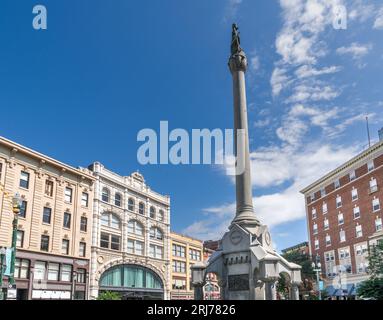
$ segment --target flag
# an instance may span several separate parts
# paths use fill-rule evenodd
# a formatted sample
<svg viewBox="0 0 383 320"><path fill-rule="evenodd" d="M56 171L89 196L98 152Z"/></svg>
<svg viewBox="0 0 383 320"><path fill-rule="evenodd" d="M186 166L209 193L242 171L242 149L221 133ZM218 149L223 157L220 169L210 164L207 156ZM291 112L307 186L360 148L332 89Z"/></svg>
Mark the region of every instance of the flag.
<svg viewBox="0 0 383 320"><path fill-rule="evenodd" d="M7 248L6 250L5 259L5 263L6 267L5 270L4 275L9 276L11 276L11 264L13 248Z"/></svg>

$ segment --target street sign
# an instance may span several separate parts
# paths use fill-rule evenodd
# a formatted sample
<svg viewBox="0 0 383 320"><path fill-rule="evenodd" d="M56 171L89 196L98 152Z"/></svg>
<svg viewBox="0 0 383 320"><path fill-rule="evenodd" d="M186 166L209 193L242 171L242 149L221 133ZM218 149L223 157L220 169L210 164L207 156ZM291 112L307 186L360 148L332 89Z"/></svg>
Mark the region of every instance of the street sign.
<svg viewBox="0 0 383 320"><path fill-rule="evenodd" d="M319 281L319 289L320 291L324 290L324 282L323 281Z"/></svg>

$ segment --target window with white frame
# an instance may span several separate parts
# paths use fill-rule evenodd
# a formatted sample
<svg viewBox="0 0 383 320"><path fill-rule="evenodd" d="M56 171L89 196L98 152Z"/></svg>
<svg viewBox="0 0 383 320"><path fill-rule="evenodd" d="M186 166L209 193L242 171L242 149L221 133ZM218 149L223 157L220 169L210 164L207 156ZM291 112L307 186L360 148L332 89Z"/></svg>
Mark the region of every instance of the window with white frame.
<svg viewBox="0 0 383 320"><path fill-rule="evenodd" d="M363 236L362 227L361 225L357 225L355 229L356 231L356 237L358 238Z"/></svg>
<svg viewBox="0 0 383 320"><path fill-rule="evenodd" d="M378 231L382 230L382 219L378 217L377 217L375 221L375 227L376 231Z"/></svg>
<svg viewBox="0 0 383 320"><path fill-rule="evenodd" d="M120 193L115 193L115 205L119 207L121 207L122 201L122 197Z"/></svg>
<svg viewBox="0 0 383 320"><path fill-rule="evenodd" d="M82 194L81 201L81 205L84 207L88 207L88 204L89 200L88 202L89 197L88 193L83 192Z"/></svg>
<svg viewBox="0 0 383 320"><path fill-rule="evenodd" d="M334 183L335 189L338 189L340 186L340 182L338 178L337 181L336 179Z"/></svg>
<svg viewBox="0 0 383 320"><path fill-rule="evenodd" d="M341 230L339 233L340 238L340 242L345 242L346 240L346 235L344 230Z"/></svg>
<svg viewBox="0 0 383 320"><path fill-rule="evenodd" d="M30 174L28 172L22 171L21 170L20 179L19 186L22 188L27 189L29 188L29 184Z"/></svg>
<svg viewBox="0 0 383 320"><path fill-rule="evenodd" d="M353 211L354 219L356 219L360 218L360 210L359 206L357 206L353 208Z"/></svg>
<svg viewBox="0 0 383 320"><path fill-rule="evenodd" d="M377 181L374 177L373 179L371 179L369 183L370 185L370 193L376 192L378 190Z"/></svg>
<svg viewBox="0 0 383 320"><path fill-rule="evenodd" d="M139 214L144 215L145 213L145 204L142 202L140 202L139 205Z"/></svg>
<svg viewBox="0 0 383 320"><path fill-rule="evenodd" d="M352 181L356 179L356 174L355 170L352 170L349 174L350 181Z"/></svg>
<svg viewBox="0 0 383 320"><path fill-rule="evenodd" d="M163 257L163 247L151 244L149 248L149 256L158 259L162 259Z"/></svg>
<svg viewBox="0 0 383 320"><path fill-rule="evenodd" d="M343 225L344 223L344 217L343 213L339 213L338 216L338 225Z"/></svg>
<svg viewBox="0 0 383 320"><path fill-rule="evenodd" d="M353 188L351 192L352 197L352 201L354 201L358 200L358 190L355 188Z"/></svg>
<svg viewBox="0 0 383 320"><path fill-rule="evenodd" d="M321 197L324 197L326 194L325 188L324 187L320 189Z"/></svg>
<svg viewBox="0 0 383 320"><path fill-rule="evenodd" d="M158 220L160 221L164 221L164 212L161 208L158 213Z"/></svg>
<svg viewBox="0 0 383 320"><path fill-rule="evenodd" d="M329 221L330 220L326 219L324 221L324 230L328 230L329 228Z"/></svg>
<svg viewBox="0 0 383 320"><path fill-rule="evenodd" d="M110 212L106 212L101 214L101 225L115 229L120 229L121 224L118 216Z"/></svg>
<svg viewBox="0 0 383 320"><path fill-rule="evenodd" d="M139 236L143 236L144 234L144 229L143 225L139 222L135 220L130 220L128 223L128 232L129 234L133 234Z"/></svg>
<svg viewBox="0 0 383 320"><path fill-rule="evenodd" d="M328 211L328 207L326 202L325 201L322 205L322 210L323 214L326 214Z"/></svg>
<svg viewBox="0 0 383 320"><path fill-rule="evenodd" d="M156 240L163 240L163 233L160 229L156 227L152 227L150 230L150 238Z"/></svg>
<svg viewBox="0 0 383 320"><path fill-rule="evenodd" d="M325 237L326 242L326 246L331 246L331 236L330 235L326 235L326 239Z"/></svg>
<svg viewBox="0 0 383 320"><path fill-rule="evenodd" d="M332 252L326 252L325 255L325 261L327 262L336 260L335 259L335 257L334 252L330 251Z"/></svg>
<svg viewBox="0 0 383 320"><path fill-rule="evenodd" d="M107 202L111 201L110 200L110 192L108 188L104 187L102 190L102 201Z"/></svg>
<svg viewBox="0 0 383 320"><path fill-rule="evenodd" d="M150 218L155 219L156 217L156 211L155 207L151 206L150 209Z"/></svg>
<svg viewBox="0 0 383 320"><path fill-rule="evenodd" d="M315 222L313 225L313 232L314 236L316 234L318 234L318 226Z"/></svg>
<svg viewBox="0 0 383 320"><path fill-rule="evenodd" d="M315 250L319 250L319 240L317 239L315 239L314 244Z"/></svg>
<svg viewBox="0 0 383 320"><path fill-rule="evenodd" d="M143 255L144 253L144 244L143 242L131 239L128 239L127 248L127 252L133 254L139 255Z"/></svg>
<svg viewBox="0 0 383 320"><path fill-rule="evenodd" d="M180 257L185 258L186 256L186 248L184 246L173 244L172 247L172 253L174 257Z"/></svg>
<svg viewBox="0 0 383 320"><path fill-rule="evenodd" d="M379 211L380 209L380 202L378 198L374 198L372 201L373 212Z"/></svg>
<svg viewBox="0 0 383 320"><path fill-rule="evenodd" d="M316 208L312 208L312 219L316 219L317 217L317 213Z"/></svg>
<svg viewBox="0 0 383 320"><path fill-rule="evenodd" d="M72 203L72 196L73 190L71 188L67 187L65 189L65 202L70 203Z"/></svg>
<svg viewBox="0 0 383 320"><path fill-rule="evenodd" d="M373 170L374 170L375 166L374 168L374 161L372 160L368 162L367 167L368 165L368 170L369 172Z"/></svg>
<svg viewBox="0 0 383 320"><path fill-rule="evenodd" d="M342 259L340 260L346 259L350 257L350 252L349 248L342 248L344 249L339 249L339 259Z"/></svg>
<svg viewBox="0 0 383 320"><path fill-rule="evenodd" d="M128 201L128 210L130 211L134 211L134 207L135 203L133 198L129 198Z"/></svg>
<svg viewBox="0 0 383 320"><path fill-rule="evenodd" d="M43 280L45 279L46 267L46 262L44 261L36 261L34 267L34 274L33 276L34 280Z"/></svg>
<svg viewBox="0 0 383 320"><path fill-rule="evenodd" d="M313 201L315 200L315 194L313 193L311 194L310 195L310 200Z"/></svg>
<svg viewBox="0 0 383 320"><path fill-rule="evenodd" d="M342 200L341 196L338 195L336 198L336 207L338 208L342 206Z"/></svg>
<svg viewBox="0 0 383 320"><path fill-rule="evenodd" d="M368 249L366 244L362 244L364 245L356 245L355 248L355 254L358 256L360 256L368 252Z"/></svg>

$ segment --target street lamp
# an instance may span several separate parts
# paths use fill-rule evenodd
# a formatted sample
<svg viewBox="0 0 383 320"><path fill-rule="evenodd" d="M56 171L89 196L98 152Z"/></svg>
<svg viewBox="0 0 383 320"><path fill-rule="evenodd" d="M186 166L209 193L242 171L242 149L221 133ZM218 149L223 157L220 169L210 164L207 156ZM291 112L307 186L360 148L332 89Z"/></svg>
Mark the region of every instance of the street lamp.
<svg viewBox="0 0 383 320"><path fill-rule="evenodd" d="M3 294L3 288L2 290L3 284L3 280L4 264L4 260L6 252L6 248L2 247L0 247L0 300L3 300L4 295Z"/></svg>
<svg viewBox="0 0 383 320"><path fill-rule="evenodd" d="M320 300L322 299L321 295L320 284L320 278L319 278L321 271L321 264L317 258L317 262L312 262L312 267L314 272L316 272L317 289L318 291L318 299Z"/></svg>
<svg viewBox="0 0 383 320"><path fill-rule="evenodd" d="M10 274L9 281L10 285L14 286L15 282L14 273L15 267L16 251L17 235L18 219L18 215L20 211L21 205L21 197L19 193L16 193L14 197L12 199L12 209L14 216L13 222L12 245L11 265L10 270Z"/></svg>

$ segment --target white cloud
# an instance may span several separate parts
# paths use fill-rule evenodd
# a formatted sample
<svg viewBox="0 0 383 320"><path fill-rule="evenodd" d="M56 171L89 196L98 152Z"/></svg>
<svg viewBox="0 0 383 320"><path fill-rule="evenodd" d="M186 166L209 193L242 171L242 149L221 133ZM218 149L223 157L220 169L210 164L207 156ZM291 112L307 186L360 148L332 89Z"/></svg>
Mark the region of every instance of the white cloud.
<svg viewBox="0 0 383 320"><path fill-rule="evenodd" d="M383 29L383 6L379 11L377 15L373 26L375 30L376 29Z"/></svg>
<svg viewBox="0 0 383 320"><path fill-rule="evenodd" d="M257 55L253 55L255 56L251 57L250 61L250 65L251 71L255 72L256 70L257 72L260 66L260 64L259 57Z"/></svg>
<svg viewBox="0 0 383 320"><path fill-rule="evenodd" d="M226 6L225 14L224 19L225 21L232 20L237 14L239 8L242 3L242 0L228 0Z"/></svg>
<svg viewBox="0 0 383 320"><path fill-rule="evenodd" d="M309 65L304 65L300 67L295 71L295 74L299 79L306 78L323 75L336 73L343 69L339 66L335 66L325 67L322 69L316 69Z"/></svg>
<svg viewBox="0 0 383 320"><path fill-rule="evenodd" d="M276 67L273 71L270 82L272 88L272 92L273 96L278 96L284 88L288 86L291 82L289 78L286 74L287 70L282 68L281 68Z"/></svg>
<svg viewBox="0 0 383 320"><path fill-rule="evenodd" d="M352 21L357 21L361 23L362 23L373 17L375 12L375 7L374 5L369 3L368 4L366 0L354 0L349 6L351 9L348 14L348 18Z"/></svg>
<svg viewBox="0 0 383 320"><path fill-rule="evenodd" d="M345 47L346 46L341 47L336 50L337 54L342 55L351 55L352 58L356 60L360 59L369 53L373 47L372 44L360 44L355 42L350 45L351 46Z"/></svg>

